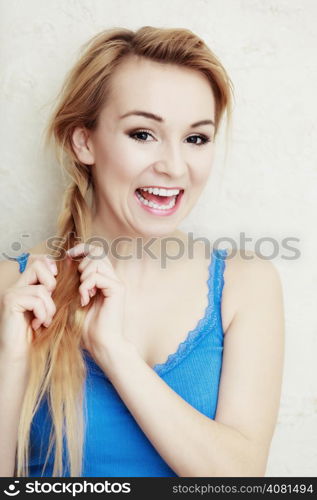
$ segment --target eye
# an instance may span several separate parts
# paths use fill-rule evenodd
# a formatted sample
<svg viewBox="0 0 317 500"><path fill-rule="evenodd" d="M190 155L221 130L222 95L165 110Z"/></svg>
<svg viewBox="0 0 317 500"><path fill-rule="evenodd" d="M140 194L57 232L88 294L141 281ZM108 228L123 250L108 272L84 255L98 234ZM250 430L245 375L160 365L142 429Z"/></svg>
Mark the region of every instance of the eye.
<svg viewBox="0 0 317 500"><path fill-rule="evenodd" d="M148 131L144 130L139 130L132 132L128 134L129 136L130 137L137 141L142 142L150 142L145 140L144 137L149 135L152 137L153 137ZM144 138L139 138L135 136L141 136Z"/></svg>
<svg viewBox="0 0 317 500"><path fill-rule="evenodd" d="M197 138L201 140L202 142L199 143L195 142L190 142L193 144L199 146L205 145L206 143L211 142L211 139L208 137L204 135L193 135L188 138L189 139L197 139Z"/></svg>
<svg viewBox="0 0 317 500"><path fill-rule="evenodd" d="M147 141L145 137L150 136L153 138L152 134L146 130L137 130L129 133L128 135L133 139L140 142L153 142L151 141ZM190 142L190 143L198 146L202 146L206 144L212 140L208 137L202 134L196 134L186 138L189 139L198 139L202 142L199 143L191 141Z"/></svg>

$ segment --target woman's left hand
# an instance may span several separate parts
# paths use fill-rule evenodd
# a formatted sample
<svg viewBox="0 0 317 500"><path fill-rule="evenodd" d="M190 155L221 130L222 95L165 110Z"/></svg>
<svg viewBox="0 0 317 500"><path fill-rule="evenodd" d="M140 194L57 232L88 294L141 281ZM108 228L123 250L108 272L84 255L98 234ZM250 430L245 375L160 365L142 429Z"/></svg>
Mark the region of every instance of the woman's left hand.
<svg viewBox="0 0 317 500"><path fill-rule="evenodd" d="M103 247L81 243L72 248L68 253L70 257L84 256L78 267L78 271L81 273L79 291L83 307L89 304L90 298L97 294L91 306L87 311L83 327L83 340L85 349L87 349L99 364L104 363L105 359L113 353L117 353L126 347L131 346L131 343L125 339L123 330L124 320L125 296L125 287L121 280L119 280L108 257L103 255L104 251Z"/></svg>

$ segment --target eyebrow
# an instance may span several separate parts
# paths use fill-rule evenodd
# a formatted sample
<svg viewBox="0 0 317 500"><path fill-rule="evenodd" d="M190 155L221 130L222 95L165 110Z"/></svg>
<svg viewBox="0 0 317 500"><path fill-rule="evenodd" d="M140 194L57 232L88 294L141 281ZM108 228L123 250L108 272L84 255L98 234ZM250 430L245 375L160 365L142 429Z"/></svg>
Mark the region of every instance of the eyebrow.
<svg viewBox="0 0 317 500"><path fill-rule="evenodd" d="M133 110L133 111L126 113L118 118L122 119L131 115L143 116L143 117L158 121L163 123L164 119L161 117L152 113L144 111L138 110ZM215 128L215 124L214 121L209 119L205 119L194 123L189 126L192 127L197 127L203 125L212 124Z"/></svg>

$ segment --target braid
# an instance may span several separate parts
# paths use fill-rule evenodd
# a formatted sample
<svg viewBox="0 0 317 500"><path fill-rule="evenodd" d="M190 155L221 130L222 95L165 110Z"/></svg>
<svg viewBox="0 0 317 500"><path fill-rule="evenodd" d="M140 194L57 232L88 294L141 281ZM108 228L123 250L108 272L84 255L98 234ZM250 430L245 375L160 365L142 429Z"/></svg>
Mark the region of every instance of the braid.
<svg viewBox="0 0 317 500"><path fill-rule="evenodd" d="M87 239L91 223L91 210L87 202L86 197L90 187L92 187L92 178L90 169L83 172L77 169L75 181L70 184L65 191L63 202L63 208L60 213L57 223L58 233L58 237L67 238L71 234L80 238L83 242ZM75 242L74 237L71 236L71 241L68 242L68 248Z"/></svg>

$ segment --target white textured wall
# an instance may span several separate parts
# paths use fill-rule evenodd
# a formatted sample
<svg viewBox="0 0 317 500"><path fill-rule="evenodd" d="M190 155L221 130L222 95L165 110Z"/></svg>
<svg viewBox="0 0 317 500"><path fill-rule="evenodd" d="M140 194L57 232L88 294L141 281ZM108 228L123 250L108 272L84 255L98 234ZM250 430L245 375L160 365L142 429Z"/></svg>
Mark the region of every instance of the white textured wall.
<svg viewBox="0 0 317 500"><path fill-rule="evenodd" d="M300 258L293 261L280 258L291 253L282 250L274 261L280 272L284 288L286 319L286 354L282 402L276 432L273 438L267 476L317 476L317 378L316 374L317 332L316 305L317 301L316 236L316 152L317 27L317 3L313 0L131 0L50 0L0 1L0 43L1 157L0 170L1 192L0 226L1 250L16 255L54 233L54 223L61 195L62 179L54 159L44 155L41 148L41 136L52 101L81 44L101 29L113 26L136 28L146 25L190 28L204 38L221 59L234 82L236 99L231 141L226 166L220 148L211 179L198 206L182 227L197 233L231 237L238 241L240 231L253 239L247 248L253 249L256 238L271 237L279 242L286 237L299 237ZM12 250L11 245L19 241L23 245Z"/></svg>

